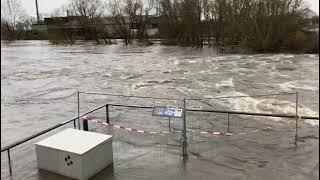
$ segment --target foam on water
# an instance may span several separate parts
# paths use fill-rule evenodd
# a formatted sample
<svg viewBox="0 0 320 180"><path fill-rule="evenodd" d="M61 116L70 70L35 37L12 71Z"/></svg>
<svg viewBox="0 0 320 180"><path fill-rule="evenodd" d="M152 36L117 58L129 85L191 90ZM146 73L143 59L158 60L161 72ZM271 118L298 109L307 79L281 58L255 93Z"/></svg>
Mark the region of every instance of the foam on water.
<svg viewBox="0 0 320 180"><path fill-rule="evenodd" d="M189 60L187 61L191 64L199 63L199 61L193 60Z"/></svg>
<svg viewBox="0 0 320 180"><path fill-rule="evenodd" d="M175 88L176 90L184 94L187 94L189 92L191 94L197 94L198 92L199 91L195 90L185 87L179 87Z"/></svg>
<svg viewBox="0 0 320 180"><path fill-rule="evenodd" d="M241 97L237 98L231 98L223 99L224 102L227 102L227 105L232 108L232 110L249 112L253 112L279 114L295 114L295 103L287 101L285 101L277 99L258 99L251 97ZM318 116L320 115L316 112L315 112L309 108L301 105L299 105L298 110L298 114L301 116ZM247 94L239 92L231 92L224 94L224 96L248 96ZM319 125L319 122L317 123L313 121L305 121L313 125ZM281 118L272 118L272 119L277 121L281 120Z"/></svg>
<svg viewBox="0 0 320 180"><path fill-rule="evenodd" d="M285 82L277 85L283 90L286 91L291 91L296 88L300 89L309 90L317 90L318 88L319 87L315 87L308 85L306 85L306 82L292 81L287 81L289 82Z"/></svg>
<svg viewBox="0 0 320 180"><path fill-rule="evenodd" d="M144 88L149 85L148 83L140 82L138 83L133 83L129 89L131 91L138 91L139 89Z"/></svg>
<svg viewBox="0 0 320 180"><path fill-rule="evenodd" d="M284 55L281 57L286 58L294 58L294 55Z"/></svg>
<svg viewBox="0 0 320 180"><path fill-rule="evenodd" d="M314 126L319 126L319 121L317 120L305 120L305 122Z"/></svg>
<svg viewBox="0 0 320 180"><path fill-rule="evenodd" d="M234 87L233 80L233 78L229 78L228 80L224 80L218 83L216 83L216 88L218 88L218 89L222 87Z"/></svg>
<svg viewBox="0 0 320 180"><path fill-rule="evenodd" d="M307 55L311 58L317 57L318 56L313 54L309 54Z"/></svg>
<svg viewBox="0 0 320 180"><path fill-rule="evenodd" d="M120 76L120 79L126 80L133 79L138 79L136 78L141 79L141 76L144 76L141 74L134 74L132 75L124 75Z"/></svg>
<svg viewBox="0 0 320 180"><path fill-rule="evenodd" d="M207 83L204 83L200 81L197 81L197 85L198 83L201 87L212 88L212 86Z"/></svg>
<svg viewBox="0 0 320 180"><path fill-rule="evenodd" d="M220 56L216 57L213 57L212 60L215 61L226 60L226 56Z"/></svg>

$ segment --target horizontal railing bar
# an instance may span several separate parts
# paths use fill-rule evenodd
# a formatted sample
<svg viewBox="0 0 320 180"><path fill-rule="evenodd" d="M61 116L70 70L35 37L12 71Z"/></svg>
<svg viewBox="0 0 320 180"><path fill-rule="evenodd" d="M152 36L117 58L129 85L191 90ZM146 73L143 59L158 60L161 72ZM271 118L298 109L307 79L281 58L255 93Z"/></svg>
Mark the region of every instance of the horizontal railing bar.
<svg viewBox="0 0 320 180"><path fill-rule="evenodd" d="M296 115L280 114L261 113L246 112L238 111L234 111L216 110L198 110L188 109L185 111L189 111L196 112L194 111L201 112L209 112L220 113L224 113L244 115L250 115L261 116L278 117L292 118L296 118ZM141 108L150 109L154 107L152 106L138 106L130 105L112 104L107 104L110 106L126 107L137 108ZM303 119L310 119L319 120L319 117L305 116L299 116Z"/></svg>
<svg viewBox="0 0 320 180"><path fill-rule="evenodd" d="M30 136L26 138L9 145L3 148L1 148L1 152L5 151L21 144L28 141L41 135L57 128L73 121L77 119L78 118L74 118L74 119L64 122L63 122L51 127L37 133Z"/></svg>
<svg viewBox="0 0 320 180"><path fill-rule="evenodd" d="M1 148L1 152L5 151L21 144L37 137L43 134L55 129L78 119L78 117L76 117L72 119L58 124L44 130L30 136L26 138L9 145L8 145L3 148ZM104 105L103 105L96 108L81 115L80 117L91 113L100 109L106 106Z"/></svg>
<svg viewBox="0 0 320 180"><path fill-rule="evenodd" d="M91 113L100 109L106 106L108 104L103 104L105 105L102 105L96 108L85 113L79 116L81 117Z"/></svg>
<svg viewBox="0 0 320 180"><path fill-rule="evenodd" d="M122 107L135 108L151 109L155 108L153 107L155 106L141 106L129 105L115 104L107 104L110 106Z"/></svg>
<svg viewBox="0 0 320 180"><path fill-rule="evenodd" d="M217 99L231 98L235 98L250 97L263 97L267 96L282 95L286 95L297 94L294 92L295 93L291 92L278 92L280 93L264 94L251 95L241 96L223 96L219 97L205 98L197 98L185 99L188 100L202 100Z"/></svg>
<svg viewBox="0 0 320 180"><path fill-rule="evenodd" d="M261 113L246 112L238 111L233 111L217 110L191 110L187 109L187 111L191 111L206 112L223 113L227 114L231 114L246 115L264 116L275 117L279 117L292 118L296 118L296 115L280 114ZM319 117L307 116L300 116L300 118L305 119L310 119L319 120Z"/></svg>
<svg viewBox="0 0 320 180"><path fill-rule="evenodd" d="M126 95L122 95L112 94L104 93L88 92L78 92L84 94L100 95L112 96L121 97L137 98L146 99L159 99L170 100L174 100L183 101L182 99L170 98L158 97L144 96L140 96Z"/></svg>

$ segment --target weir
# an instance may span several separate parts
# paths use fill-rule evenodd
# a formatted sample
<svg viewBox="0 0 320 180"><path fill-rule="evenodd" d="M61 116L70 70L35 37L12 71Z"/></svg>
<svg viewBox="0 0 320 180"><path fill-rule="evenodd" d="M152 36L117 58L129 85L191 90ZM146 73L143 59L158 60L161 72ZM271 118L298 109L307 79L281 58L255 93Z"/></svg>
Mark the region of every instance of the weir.
<svg viewBox="0 0 320 180"><path fill-rule="evenodd" d="M285 92L269 94L265 94L248 96L230 96L226 97L204 98L170 98L162 97L140 96L120 95L103 93L91 92L86 92L76 91L77 99L77 112L78 116L70 120L63 122L20 140L11 144L1 148L1 152L7 152L8 157L9 171L12 176L12 168L10 154L10 150L15 147L49 132L67 124L72 123L75 129L81 129L81 120L82 122L82 129L89 132L89 125L88 121L93 119L89 115L101 109L105 109L105 120L92 120L97 123L105 125L113 128L117 128L140 133L151 134L158 134L181 133L181 140L182 154L183 158L187 157L188 152L187 150L188 142L187 137L187 133L201 134L218 135L234 135L230 131L230 115L244 115L249 116L272 117L277 117L284 118L295 119L295 131L294 142L297 146L298 138L298 129L299 121L303 119L319 120L319 117L313 116L307 116L298 114L298 99L299 95L298 92ZM143 99L164 100L172 100L177 101L183 104L183 110L184 108L182 119L180 122L182 127L181 131L172 130L172 125L170 125L171 120L169 116L169 122L168 127L169 131L161 132L153 132L132 128L127 128L122 125L117 125L113 123L110 117L110 107L118 107L138 109L153 109L155 106L145 106L128 104L112 103L107 103L97 107L87 112L80 114L80 94L86 94L108 96ZM275 95L295 95L295 114L279 114L255 112L234 111L214 109L188 109L187 106L188 101L197 100L230 98L249 97L259 97L272 96ZM227 115L227 128L226 132L217 132L197 130L188 130L187 127L188 121L188 117L187 112L210 113L219 113Z"/></svg>

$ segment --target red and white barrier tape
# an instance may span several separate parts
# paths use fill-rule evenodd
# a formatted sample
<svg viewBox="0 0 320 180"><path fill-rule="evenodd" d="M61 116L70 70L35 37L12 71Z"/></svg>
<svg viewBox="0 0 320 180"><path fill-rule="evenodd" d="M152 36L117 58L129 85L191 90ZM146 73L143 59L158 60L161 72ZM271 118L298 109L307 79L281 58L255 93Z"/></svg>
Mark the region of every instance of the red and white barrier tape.
<svg viewBox="0 0 320 180"><path fill-rule="evenodd" d="M141 133L150 134L162 134L175 133L179 133L182 131L175 131L175 130L159 132L150 131L140 130L133 128L129 128L122 125L116 125L112 123L107 123L100 120L95 120L88 116L83 116L82 118L85 120L94 122L96 123L105 125L111 127L115 128L122 129L129 131ZM220 135L229 136L233 135L232 133L218 132L211 132L201 131L191 130L193 131L188 131L188 132L204 134L213 135Z"/></svg>

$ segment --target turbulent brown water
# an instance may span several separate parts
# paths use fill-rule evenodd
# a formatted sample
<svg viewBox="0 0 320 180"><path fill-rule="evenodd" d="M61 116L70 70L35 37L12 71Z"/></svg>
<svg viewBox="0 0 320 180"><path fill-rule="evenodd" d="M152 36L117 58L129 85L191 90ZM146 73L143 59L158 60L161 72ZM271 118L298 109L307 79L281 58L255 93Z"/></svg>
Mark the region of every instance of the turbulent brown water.
<svg viewBox="0 0 320 180"><path fill-rule="evenodd" d="M9 44L1 42L1 147L56 124L73 118L77 115L76 90L84 91L130 95L181 98L204 98L230 96L252 96L252 97L186 101L188 108L199 106L204 109L238 110L252 112L281 113L295 113L295 95L260 97L253 97L253 95L277 92L299 92L299 115L319 116L319 55L297 54L216 55L214 49L200 49L171 46L156 45L144 47L136 46L123 46L119 44L107 46L97 46L87 41L72 46L52 45L46 41L17 41ZM267 118L230 115L231 130L235 135L230 137L205 135L188 133L188 160L182 161L180 141L181 134L159 135L148 135L134 134L120 130L113 130L90 123L90 130L114 135L114 164L92 179L283 179L319 179L319 121L304 120L299 122L299 142L297 147L293 145L294 129L294 120L282 118ZM10 179L52 179L63 178L53 174L37 170L33 143L46 137L46 135L11 150L14 176ZM152 117L151 112L144 110L110 107L111 122L145 130L163 131L168 129L166 119ZM183 105L178 101L167 101L121 98L105 96L81 95L81 111L84 112L102 104L113 102L125 104L150 105ZM226 131L226 114L194 113L187 113L188 129L196 129L210 131ZM1 153L1 179L9 179L6 153ZM181 128L181 119L173 119L172 128ZM104 111L91 115L97 118L104 119Z"/></svg>

